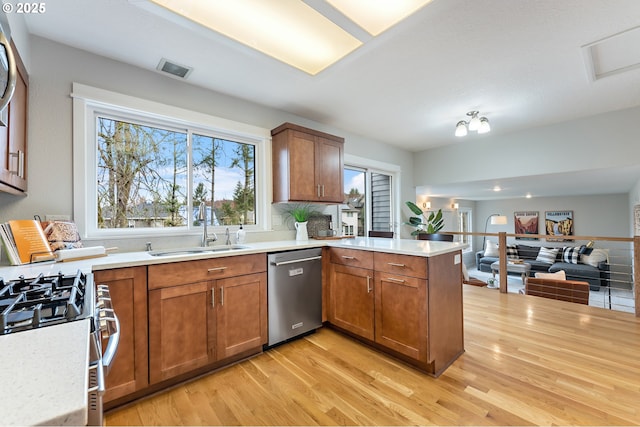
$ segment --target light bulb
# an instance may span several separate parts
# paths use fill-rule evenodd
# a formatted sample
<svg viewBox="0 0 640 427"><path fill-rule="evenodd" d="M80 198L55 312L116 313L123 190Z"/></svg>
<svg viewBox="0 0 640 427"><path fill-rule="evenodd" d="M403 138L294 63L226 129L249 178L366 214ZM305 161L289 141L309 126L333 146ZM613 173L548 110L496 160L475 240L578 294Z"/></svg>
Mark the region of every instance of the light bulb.
<svg viewBox="0 0 640 427"><path fill-rule="evenodd" d="M455 136L458 137L462 137L467 135L467 123L464 121L459 121L456 126L455 132Z"/></svg>
<svg viewBox="0 0 640 427"><path fill-rule="evenodd" d="M479 128L478 126L477 132L480 134L488 133L491 129L488 119L486 117L482 117L479 121L480 121Z"/></svg>
<svg viewBox="0 0 640 427"><path fill-rule="evenodd" d="M480 126L480 120L477 116L478 112L474 112L473 111L471 120L469 122L468 129L472 131L477 131Z"/></svg>

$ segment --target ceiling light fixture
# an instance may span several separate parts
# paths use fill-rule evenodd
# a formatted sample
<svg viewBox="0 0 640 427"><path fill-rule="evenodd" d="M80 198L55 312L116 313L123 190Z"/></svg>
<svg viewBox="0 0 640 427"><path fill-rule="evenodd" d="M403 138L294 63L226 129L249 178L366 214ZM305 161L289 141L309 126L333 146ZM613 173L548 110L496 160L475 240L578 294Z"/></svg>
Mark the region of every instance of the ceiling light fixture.
<svg viewBox="0 0 640 427"><path fill-rule="evenodd" d="M203 28L214 31L312 75L316 74L348 55L373 37L378 35L428 4L431 0L290 0L284 1L244 0L221 1L217 0L129 0L131 2L189 28Z"/></svg>
<svg viewBox="0 0 640 427"><path fill-rule="evenodd" d="M489 121L486 117L479 117L479 111L474 110L467 113L470 118L468 122L463 120L456 123L455 136L460 137L466 136L468 133L468 131L475 131L479 134L484 134L490 132L491 129Z"/></svg>
<svg viewBox="0 0 640 427"><path fill-rule="evenodd" d="M253 0L211 1L151 0L155 4L204 27L210 29L297 68L313 76L361 46L363 43L302 1L275 1Z"/></svg>
<svg viewBox="0 0 640 427"><path fill-rule="evenodd" d="M335 8L373 36L377 36L386 30L415 12L432 0L395 0L391 1L385 0L325 0Z"/></svg>

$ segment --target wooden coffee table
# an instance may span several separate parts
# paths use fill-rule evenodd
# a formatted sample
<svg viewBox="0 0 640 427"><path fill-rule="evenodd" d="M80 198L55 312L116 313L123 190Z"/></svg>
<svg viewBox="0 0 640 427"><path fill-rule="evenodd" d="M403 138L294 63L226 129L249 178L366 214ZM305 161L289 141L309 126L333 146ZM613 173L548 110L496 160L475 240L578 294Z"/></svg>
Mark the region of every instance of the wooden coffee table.
<svg viewBox="0 0 640 427"><path fill-rule="evenodd" d="M526 283L526 279L531 269L531 265L525 262L521 263L517 263L507 262L507 272L520 273L522 278L523 285L527 284ZM500 268L500 263L501 262L497 261L491 264L491 268L494 279L497 271L498 273Z"/></svg>

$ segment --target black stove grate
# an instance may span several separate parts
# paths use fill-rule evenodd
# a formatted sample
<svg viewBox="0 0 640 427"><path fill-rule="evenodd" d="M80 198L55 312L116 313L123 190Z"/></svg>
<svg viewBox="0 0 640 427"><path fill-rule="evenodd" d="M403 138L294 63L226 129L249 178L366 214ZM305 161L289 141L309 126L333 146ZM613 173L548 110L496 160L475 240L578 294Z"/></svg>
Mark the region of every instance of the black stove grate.
<svg viewBox="0 0 640 427"><path fill-rule="evenodd" d="M74 275L64 275L60 273L54 276L40 276L27 279L20 277L16 280L5 282L0 278L0 335L76 320L84 317L83 312L87 282L84 274L79 271Z"/></svg>

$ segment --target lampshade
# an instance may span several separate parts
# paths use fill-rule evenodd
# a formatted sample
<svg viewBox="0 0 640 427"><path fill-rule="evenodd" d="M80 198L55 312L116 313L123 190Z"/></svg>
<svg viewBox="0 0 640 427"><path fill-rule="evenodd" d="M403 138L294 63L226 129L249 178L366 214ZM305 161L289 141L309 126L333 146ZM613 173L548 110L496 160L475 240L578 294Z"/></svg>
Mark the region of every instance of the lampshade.
<svg viewBox="0 0 640 427"><path fill-rule="evenodd" d="M455 136L458 137L462 137L467 135L467 123L464 121L459 121L456 126L455 132Z"/></svg>
<svg viewBox="0 0 640 427"><path fill-rule="evenodd" d="M491 224L494 225L506 225L508 221L507 217L502 215L491 216Z"/></svg>
<svg viewBox="0 0 640 427"><path fill-rule="evenodd" d="M487 118L486 117L482 117L481 119L480 117L480 123L477 132L480 134L488 133L491 130L489 122Z"/></svg>
<svg viewBox="0 0 640 427"><path fill-rule="evenodd" d="M469 130L473 131L477 131L479 129L480 125L480 119L478 116L478 111L474 111L466 114L471 114L471 119L468 126Z"/></svg>

